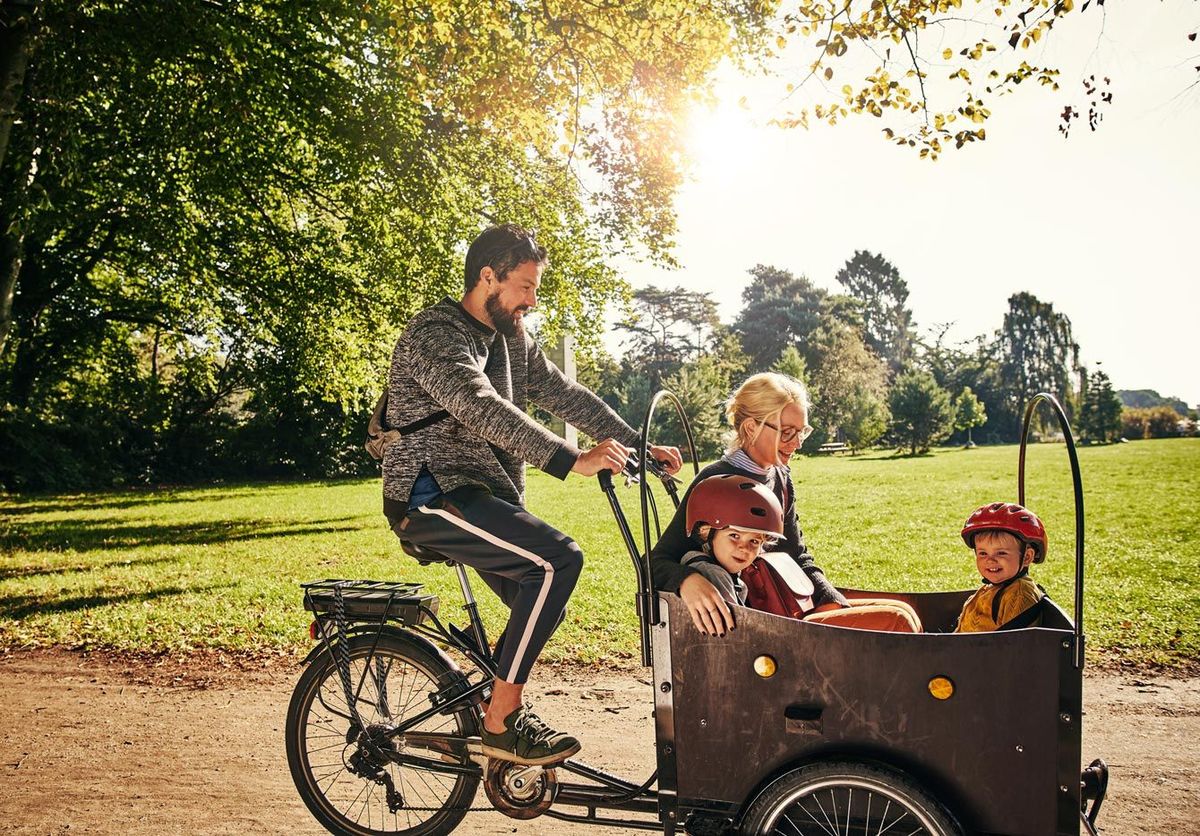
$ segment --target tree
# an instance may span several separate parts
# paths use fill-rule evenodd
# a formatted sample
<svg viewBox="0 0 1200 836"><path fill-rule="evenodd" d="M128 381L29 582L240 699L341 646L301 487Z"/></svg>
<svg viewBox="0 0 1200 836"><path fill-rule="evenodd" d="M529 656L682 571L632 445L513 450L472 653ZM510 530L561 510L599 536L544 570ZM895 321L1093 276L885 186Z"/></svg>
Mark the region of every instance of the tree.
<svg viewBox="0 0 1200 836"><path fill-rule="evenodd" d="M1129 440L1176 437L1189 432L1189 422L1168 406L1157 406L1153 407L1123 407L1121 411L1119 431L1121 437Z"/></svg>
<svg viewBox="0 0 1200 836"><path fill-rule="evenodd" d="M1101 370L1087 376L1083 404L1081 425L1085 439L1106 443L1121 430L1122 405L1114 390L1107 374Z"/></svg>
<svg viewBox="0 0 1200 836"><path fill-rule="evenodd" d="M794 346L789 345L785 348L774 366L773 370L807 384L808 379L807 364L804 358Z"/></svg>
<svg viewBox="0 0 1200 836"><path fill-rule="evenodd" d="M771 368L789 345L795 347L807 358L806 339L821 323L822 305L828 294L805 277L797 277L787 270L759 264L749 270L752 280L744 289L742 295L744 307L731 327L739 338L753 368Z"/></svg>
<svg viewBox="0 0 1200 836"><path fill-rule="evenodd" d="M967 434L967 447L975 447L971 435L972 429L987 423L987 415L985 407L968 386L964 388L954 400L955 421L954 430L965 430Z"/></svg>
<svg viewBox="0 0 1200 836"><path fill-rule="evenodd" d="M705 459L715 457L722 452L724 427L723 419L724 403L730 392L730 381L713 355L705 355L679 369L667 379L665 385L679 398L690 425L699 456ZM669 408L665 411L662 437L681 447L687 443L678 416Z"/></svg>
<svg viewBox="0 0 1200 836"><path fill-rule="evenodd" d="M719 325L716 304L708 293L689 291L682 287L664 290L651 286L634 292L630 314L617 325L618 329L629 334L627 360L649 376L651 388L656 390L663 380L687 362L697 359L711 341Z"/></svg>
<svg viewBox="0 0 1200 836"><path fill-rule="evenodd" d="M845 405L841 428L846 438L853 447L852 455L856 455L862 449L868 448L885 434L891 421L891 417L887 404L882 397L866 389L857 389L850 396Z"/></svg>
<svg viewBox="0 0 1200 836"><path fill-rule="evenodd" d="M1117 390L1117 394L1124 406L1131 407L1144 407L1167 406L1173 409L1182 417L1186 417L1188 413L1188 407L1184 400L1174 397L1164 397L1154 390L1150 389L1140 390Z"/></svg>
<svg viewBox="0 0 1200 836"><path fill-rule="evenodd" d="M850 406L858 394L882 398L886 392L887 376L887 364L869 350L862 339L859 329L836 319L830 318L824 320L810 340L815 358L811 367L810 380L814 408L809 422L832 438L849 416Z"/></svg>
<svg viewBox="0 0 1200 836"><path fill-rule="evenodd" d="M893 384L889 398L894 431L900 440L908 445L912 455L927 451L932 444L946 437L953 430L954 412L949 393L937 385L931 373L920 371L912 371L900 375Z"/></svg>
<svg viewBox="0 0 1200 836"><path fill-rule="evenodd" d="M1036 394L1044 391L1055 395L1070 413L1071 404L1071 372L1079 366L1079 347L1073 340L1070 319L1055 311L1052 304L1042 302L1031 294L1023 292L1011 296L998 341L1000 379L1003 387L1009 413L1019 418L1026 403Z"/></svg>
<svg viewBox="0 0 1200 836"><path fill-rule="evenodd" d="M667 261L674 229L673 194L680 180L678 156L664 152L683 108L705 92L721 57L757 48L768 8L757 3L714 3L682 15L674 4L651 4L634 16L627 9L570 0L553 4L355 3L344 0L250 0L233 4L180 0L153 4L47 0L3 7L4 75L0 95L0 396L5 418L35 427L86 400L132 432L154 425L149 450L251 403L259 416L291 408L293 392L349 416L372 386L398 329L414 310L461 287L461 242L491 220L514 220L536 228L554 257L541 289L547 338L568 327L587 345L597 339L604 305L624 289L607 262L612 253L632 251ZM126 435L97 437L119 459ZM163 378L177 373L192 385L163 387ZM81 434L108 421L92 411ZM62 460L85 458L82 439Z"/></svg>
<svg viewBox="0 0 1200 836"><path fill-rule="evenodd" d="M861 315L863 323L863 337L866 345L887 362L893 375L907 366L913 355L914 329L912 313L906 306L909 293L906 282L901 278L898 270L882 256L865 251L855 251L854 255L835 276L836 280L845 287L850 295L861 303Z"/></svg>

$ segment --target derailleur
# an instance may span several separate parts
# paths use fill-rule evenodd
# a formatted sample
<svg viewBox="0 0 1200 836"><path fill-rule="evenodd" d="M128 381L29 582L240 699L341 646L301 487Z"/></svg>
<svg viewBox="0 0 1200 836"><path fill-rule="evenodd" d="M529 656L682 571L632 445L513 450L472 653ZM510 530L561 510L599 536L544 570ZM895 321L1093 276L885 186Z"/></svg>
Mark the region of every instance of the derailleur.
<svg viewBox="0 0 1200 836"><path fill-rule="evenodd" d="M484 785L487 796L496 810L514 819L530 819L539 816L552 806L558 791L558 783L555 769L538 766L528 766L490 759L486 771Z"/></svg>
<svg viewBox="0 0 1200 836"><path fill-rule="evenodd" d="M402 793L397 790L390 774L385 767L388 762L387 752L395 752L395 747L383 733L388 727L372 725L367 728L365 732L347 735L347 743L356 747L344 762L345 767L350 773L371 781L384 787L386 801L391 813L395 813L405 808L405 802Z"/></svg>

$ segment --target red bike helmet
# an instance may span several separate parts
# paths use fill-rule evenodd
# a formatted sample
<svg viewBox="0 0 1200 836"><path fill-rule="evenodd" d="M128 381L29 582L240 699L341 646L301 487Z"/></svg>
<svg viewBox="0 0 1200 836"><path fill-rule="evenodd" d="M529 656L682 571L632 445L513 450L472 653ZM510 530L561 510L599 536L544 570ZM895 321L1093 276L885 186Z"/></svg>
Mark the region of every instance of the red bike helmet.
<svg viewBox="0 0 1200 836"><path fill-rule="evenodd" d="M1045 527L1036 514L1020 505L1013 503L995 502L980 507L969 516L961 531L961 535L968 547L974 548L974 536L983 531L1003 531L1013 534L1023 543L1034 548L1035 553L1033 562L1040 563L1044 561L1047 549L1047 538Z"/></svg>
<svg viewBox="0 0 1200 836"><path fill-rule="evenodd" d="M699 525L706 524L718 529L733 527L757 532L774 537L783 537L783 513L779 501L766 486L748 477L732 474L707 477L692 489L687 501L686 524L689 536L694 536Z"/></svg>

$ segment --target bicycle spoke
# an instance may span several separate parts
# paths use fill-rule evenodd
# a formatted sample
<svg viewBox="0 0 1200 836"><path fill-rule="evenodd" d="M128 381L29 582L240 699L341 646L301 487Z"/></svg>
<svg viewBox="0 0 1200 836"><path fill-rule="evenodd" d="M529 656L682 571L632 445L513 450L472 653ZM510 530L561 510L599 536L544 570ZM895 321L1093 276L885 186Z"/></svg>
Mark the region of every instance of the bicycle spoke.
<svg viewBox="0 0 1200 836"><path fill-rule="evenodd" d="M387 755L392 750L405 751L402 735L388 742L376 737L376 730L386 730L429 710L444 678L438 660L413 655L384 639L373 654L363 642L351 650L349 674L360 690L351 694L364 729L359 731L351 717L341 679L334 663L326 661L311 688L297 732L302 743L304 772L322 810L350 829L372 833L425 834L447 831L462 818L479 780L471 776L447 774L418 763L394 763ZM432 714L410 731L456 738L464 733L464 713ZM411 754L432 758L445 757L444 750L424 750L419 742ZM364 745L360 735L369 734L383 751ZM310 794L298 778L298 785L308 801ZM390 795L388 781L398 797Z"/></svg>

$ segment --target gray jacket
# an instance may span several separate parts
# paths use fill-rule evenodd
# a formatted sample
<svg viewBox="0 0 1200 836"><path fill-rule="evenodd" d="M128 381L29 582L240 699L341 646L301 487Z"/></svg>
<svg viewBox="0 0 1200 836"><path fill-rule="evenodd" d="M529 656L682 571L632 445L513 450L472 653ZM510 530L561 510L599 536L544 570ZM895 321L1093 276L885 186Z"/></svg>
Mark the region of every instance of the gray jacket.
<svg viewBox="0 0 1200 836"><path fill-rule="evenodd" d="M637 447L639 435L589 389L567 379L528 335L506 339L471 316L458 303L448 298L414 315L395 347L389 374L388 425L398 428L445 409L451 416L402 437L388 446L383 459L384 507L390 517L405 513L412 486L425 465L445 493L467 484L484 485L497 497L523 505L526 461L563 480L581 452L526 414L525 405L531 401L597 439L613 438L629 447Z"/></svg>
<svg viewBox="0 0 1200 836"><path fill-rule="evenodd" d="M682 557L681 564L696 570L714 585L723 599L730 604L745 605L748 593L747 587L738 575L732 574L720 565L712 555L702 551L690 551Z"/></svg>

